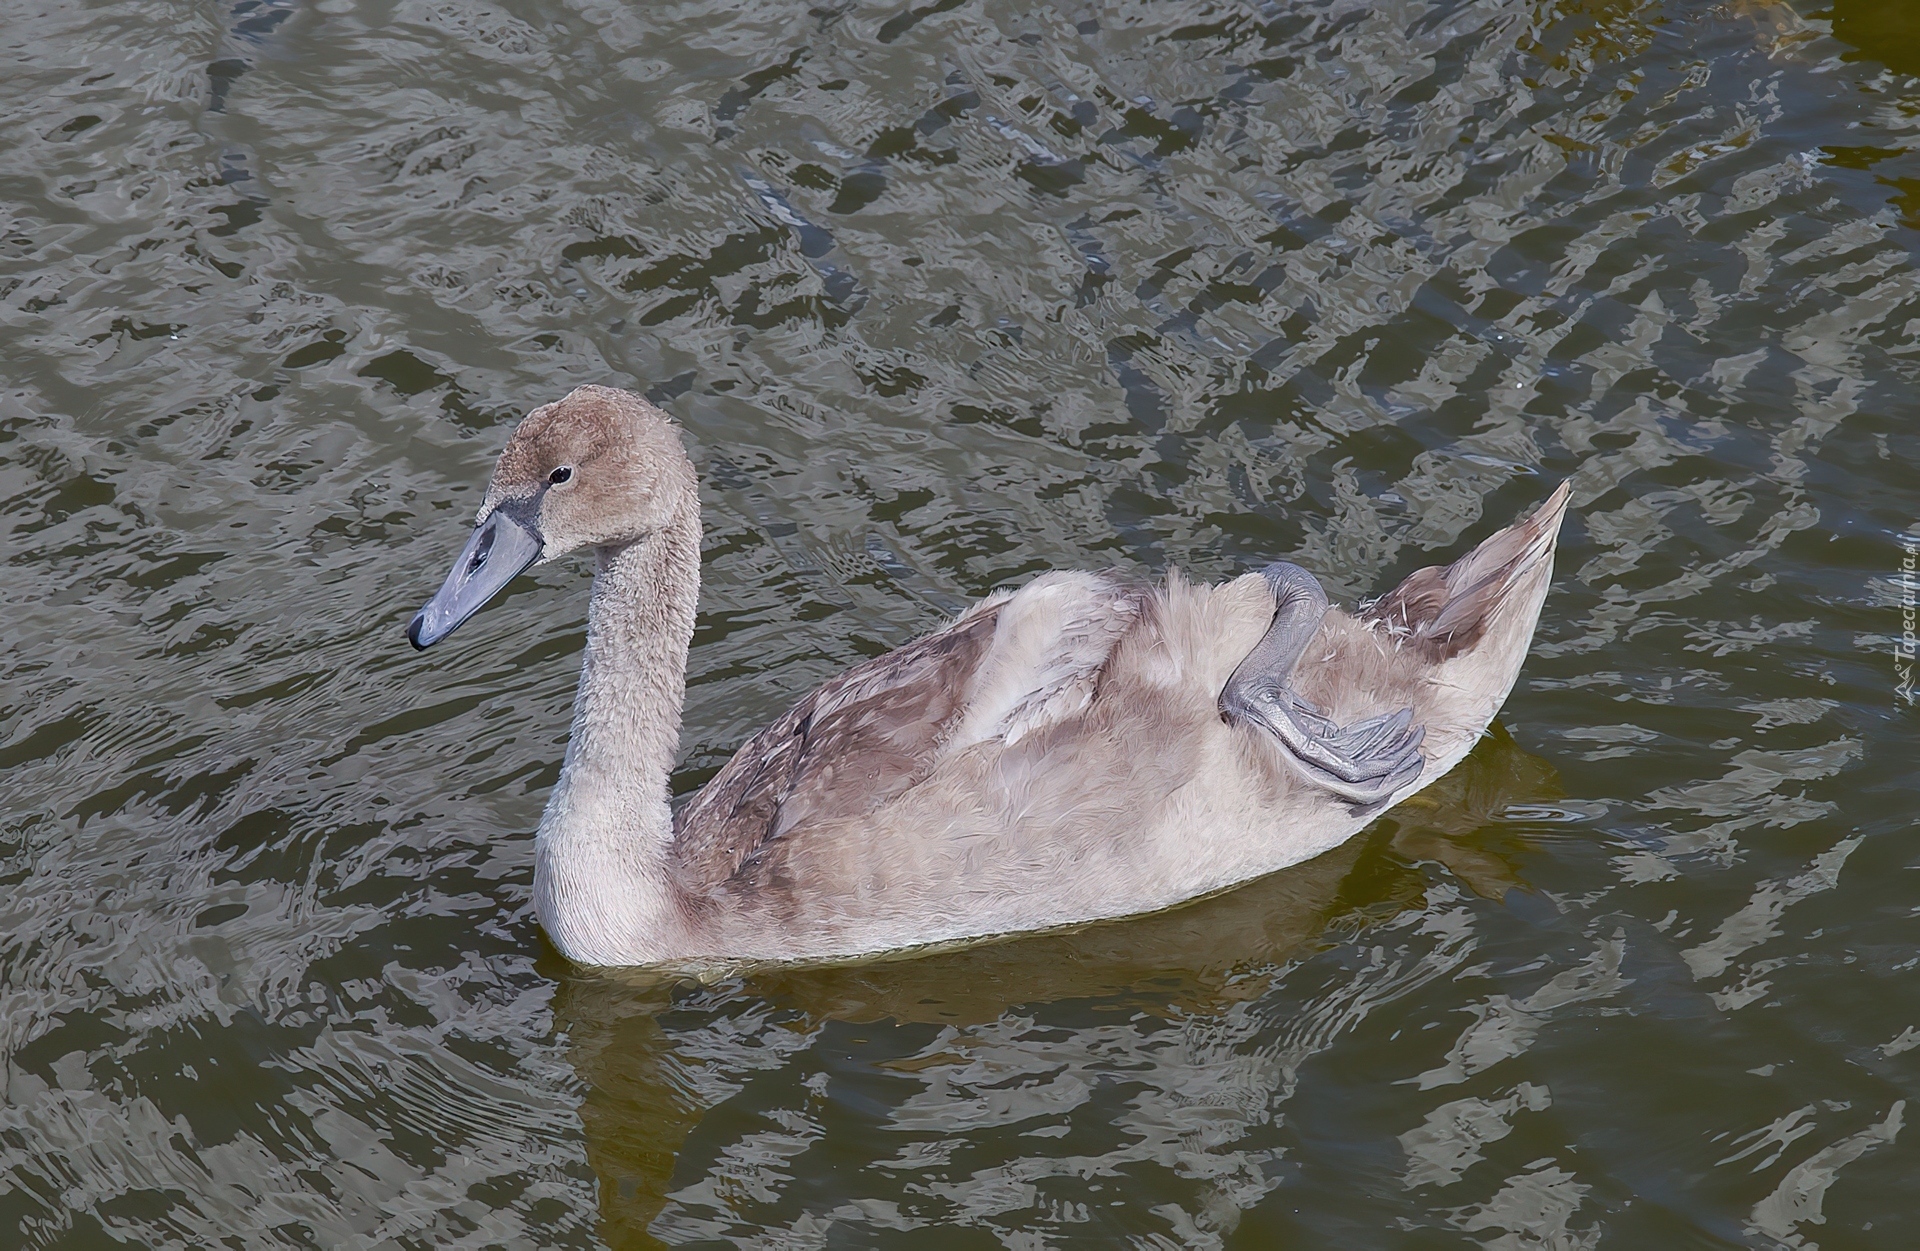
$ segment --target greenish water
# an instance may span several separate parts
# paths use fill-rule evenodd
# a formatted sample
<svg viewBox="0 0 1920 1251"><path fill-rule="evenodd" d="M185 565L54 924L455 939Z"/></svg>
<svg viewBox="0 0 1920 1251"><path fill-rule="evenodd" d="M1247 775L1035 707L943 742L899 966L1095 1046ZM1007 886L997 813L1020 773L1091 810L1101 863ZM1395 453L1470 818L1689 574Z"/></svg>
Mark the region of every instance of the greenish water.
<svg viewBox="0 0 1920 1251"><path fill-rule="evenodd" d="M1906 1248L1920 1207L1920 861L1912 834L1916 737L1897 652L1919 526L1920 40L1908 2L1554 0L740 5L101 0L0 16L0 613L6 646L0 698L0 1243L14 1247L376 1246ZM1571 475L1576 502L1535 651L1494 736L1455 774L1322 860L1167 916L930 958L683 988L571 971L542 947L529 907L531 833L562 751L586 603L580 568L541 569L435 653L414 655L401 630L457 551L492 457L518 414L584 381L647 389L685 423L707 483L707 585L693 654L682 791L811 683L929 627L965 599L1052 565L1229 574L1286 555L1350 598L1456 554Z"/></svg>

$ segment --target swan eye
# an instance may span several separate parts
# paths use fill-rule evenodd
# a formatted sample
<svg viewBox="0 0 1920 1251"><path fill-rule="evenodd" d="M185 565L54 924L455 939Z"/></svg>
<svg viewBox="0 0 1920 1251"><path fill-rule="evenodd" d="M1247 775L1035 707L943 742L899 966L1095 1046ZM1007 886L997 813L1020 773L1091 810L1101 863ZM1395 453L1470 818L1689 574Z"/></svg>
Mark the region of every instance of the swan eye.
<svg viewBox="0 0 1920 1251"><path fill-rule="evenodd" d="M570 466L561 466L554 469L549 475L549 483L556 485L563 484L571 478L573 471Z"/></svg>

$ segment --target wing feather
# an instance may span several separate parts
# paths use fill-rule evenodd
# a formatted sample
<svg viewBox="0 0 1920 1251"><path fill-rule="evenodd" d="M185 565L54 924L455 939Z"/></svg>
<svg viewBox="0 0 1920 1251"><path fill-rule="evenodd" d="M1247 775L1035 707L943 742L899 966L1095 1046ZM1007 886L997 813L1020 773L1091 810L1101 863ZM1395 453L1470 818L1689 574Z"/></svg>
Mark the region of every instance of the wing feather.
<svg viewBox="0 0 1920 1251"><path fill-rule="evenodd" d="M937 761L941 734L961 711L971 675L992 644L997 606L986 604L944 629L852 668L819 688L746 742L675 819L674 857L682 872L698 884L715 885L734 875L747 860L802 822L862 815L925 777Z"/></svg>
<svg viewBox="0 0 1920 1251"><path fill-rule="evenodd" d="M782 840L798 828L864 816L926 778L947 755L985 741L1013 742L1037 729L1081 714L1094 699L1101 674L1121 636L1138 620L1147 594L1109 575L1048 574L1008 597L988 599L947 627L851 669L818 689L749 740L675 819L674 860L688 886L707 891L740 876L776 874Z"/></svg>

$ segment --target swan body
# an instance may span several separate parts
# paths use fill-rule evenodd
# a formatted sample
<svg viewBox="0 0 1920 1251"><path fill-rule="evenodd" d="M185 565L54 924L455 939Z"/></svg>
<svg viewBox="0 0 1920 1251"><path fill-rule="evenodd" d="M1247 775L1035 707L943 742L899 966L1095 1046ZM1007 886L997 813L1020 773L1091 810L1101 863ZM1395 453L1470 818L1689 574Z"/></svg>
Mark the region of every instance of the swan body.
<svg viewBox="0 0 1920 1251"><path fill-rule="evenodd" d="M1151 588L1110 573L1054 572L981 601L942 628L830 680L754 737L676 814L668 803L699 583L701 524L695 475L674 425L645 399L611 388L583 387L524 419L502 453L466 551L408 632L420 648L443 637L529 564L587 547L597 556L585 656L566 759L536 835L535 910L555 947L582 965L704 965L844 958L1154 911L1306 860L1350 838L1380 811L1436 779L1463 758L1503 704L1526 653L1546 591L1568 488L1449 567L1421 569L1385 597L1352 614L1329 609L1311 575L1285 564L1208 587L1173 576Z"/></svg>

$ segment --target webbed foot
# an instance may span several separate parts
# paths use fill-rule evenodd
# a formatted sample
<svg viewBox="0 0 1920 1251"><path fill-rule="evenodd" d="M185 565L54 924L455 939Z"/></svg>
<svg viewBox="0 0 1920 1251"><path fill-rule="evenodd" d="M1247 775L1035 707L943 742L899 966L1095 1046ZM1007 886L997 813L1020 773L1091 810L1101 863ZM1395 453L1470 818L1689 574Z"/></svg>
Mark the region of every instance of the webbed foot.
<svg viewBox="0 0 1920 1251"><path fill-rule="evenodd" d="M1230 718L1262 726L1281 740L1296 767L1312 782L1357 805L1377 805L1419 776L1425 764L1419 750L1426 728L1412 725L1412 708L1377 716L1342 727L1288 684L1291 673L1310 640L1317 634L1328 606L1324 593L1312 574L1290 563L1276 562L1261 571L1276 597L1275 617L1265 636L1239 665L1219 697L1219 708Z"/></svg>
<svg viewBox="0 0 1920 1251"><path fill-rule="evenodd" d="M1411 707L1340 727L1321 709L1285 685L1270 680L1229 687L1221 699L1221 709L1231 717L1264 727L1282 742L1296 768L1312 782L1354 804L1368 807L1383 801L1419 776L1425 764L1419 749L1425 735L1424 725L1413 725Z"/></svg>

